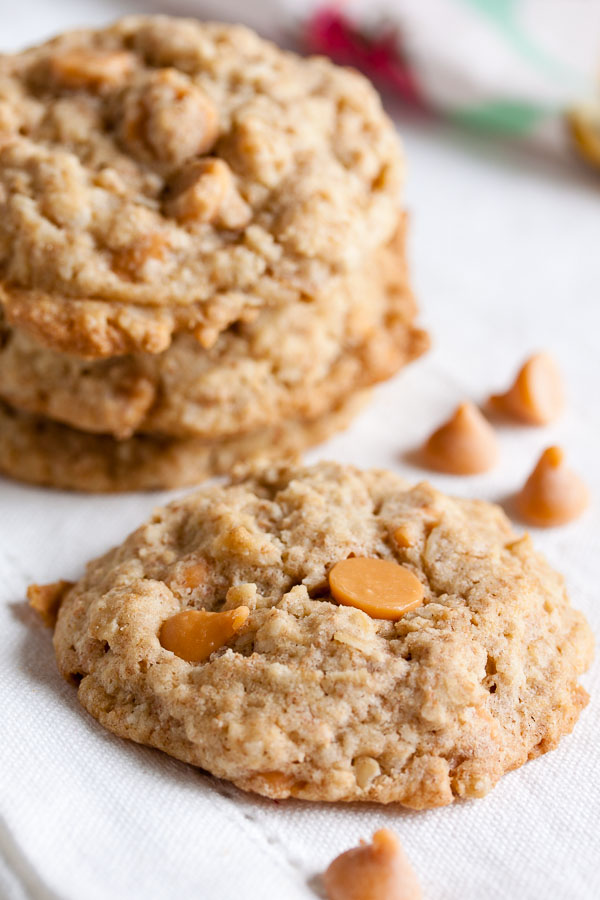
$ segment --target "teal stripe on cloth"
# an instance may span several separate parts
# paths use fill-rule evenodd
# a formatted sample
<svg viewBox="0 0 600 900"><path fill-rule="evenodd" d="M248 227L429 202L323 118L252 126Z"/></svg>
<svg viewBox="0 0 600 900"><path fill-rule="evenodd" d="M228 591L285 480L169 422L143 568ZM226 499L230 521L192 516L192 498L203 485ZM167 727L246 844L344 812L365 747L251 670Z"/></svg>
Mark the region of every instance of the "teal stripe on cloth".
<svg viewBox="0 0 600 900"><path fill-rule="evenodd" d="M499 132L516 136L521 136L532 132L541 120L555 116L558 111L557 109L530 104L525 102L498 100L452 110L449 115L450 120L454 121L464 126Z"/></svg>

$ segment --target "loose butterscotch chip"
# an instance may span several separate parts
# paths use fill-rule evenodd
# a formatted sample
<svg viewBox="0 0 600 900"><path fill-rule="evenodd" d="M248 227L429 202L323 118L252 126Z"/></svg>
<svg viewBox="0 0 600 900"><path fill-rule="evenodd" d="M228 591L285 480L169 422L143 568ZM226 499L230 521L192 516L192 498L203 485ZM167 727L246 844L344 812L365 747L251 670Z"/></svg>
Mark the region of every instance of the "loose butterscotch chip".
<svg viewBox="0 0 600 900"><path fill-rule="evenodd" d="M115 87L123 84L132 71L134 58L129 52L93 50L89 48L81 49L74 48L51 58L49 63L51 80L68 88L97 90L107 87Z"/></svg>
<svg viewBox="0 0 600 900"><path fill-rule="evenodd" d="M205 610L188 609L176 614L165 621L160 628L159 639L162 646L184 660L195 663L208 659L213 652L226 644L245 623L249 615L249 607L241 606L234 610L213 613Z"/></svg>
<svg viewBox="0 0 600 900"><path fill-rule="evenodd" d="M32 584L27 589L27 595L29 604L42 618L46 626L51 627L55 626L58 611L66 593L75 583L64 580L60 580L56 582L43 585Z"/></svg>
<svg viewBox="0 0 600 900"><path fill-rule="evenodd" d="M435 431L428 439L423 449L423 458L427 465L440 471L452 474L465 475L475 474L487 471L494 466L498 458L498 449L496 436L493 428L477 408L471 402L465 402L458 407L452 417Z"/></svg>
<svg viewBox="0 0 600 900"><path fill-rule="evenodd" d="M568 111L566 119L568 128L576 149L583 159L595 167L600 168L600 103L588 103L575 107Z"/></svg>
<svg viewBox="0 0 600 900"><path fill-rule="evenodd" d="M563 450L557 446L551 446L543 452L536 466L516 499L517 509L522 518L532 524L543 527L547 527L565 524L580 516L589 503L589 494L587 488L579 476L565 464Z"/></svg>
<svg viewBox="0 0 600 900"><path fill-rule="evenodd" d="M333 566L329 574L329 584L333 597L341 604L357 608L374 618L395 620L422 604L424 591L422 583L409 569L392 561L374 558L352 557L342 560Z"/></svg>
<svg viewBox="0 0 600 900"><path fill-rule="evenodd" d="M564 390L561 374L553 358L548 353L539 353L533 355L523 364L512 385L505 393L491 396L490 403L498 410L528 424L537 425L545 425L555 420L564 409Z"/></svg>
<svg viewBox="0 0 600 900"><path fill-rule="evenodd" d="M422 893L416 876L395 834L387 829L381 829L374 833L371 844L361 841L359 846L347 851L334 859L326 871L323 878L328 900L420 900Z"/></svg>

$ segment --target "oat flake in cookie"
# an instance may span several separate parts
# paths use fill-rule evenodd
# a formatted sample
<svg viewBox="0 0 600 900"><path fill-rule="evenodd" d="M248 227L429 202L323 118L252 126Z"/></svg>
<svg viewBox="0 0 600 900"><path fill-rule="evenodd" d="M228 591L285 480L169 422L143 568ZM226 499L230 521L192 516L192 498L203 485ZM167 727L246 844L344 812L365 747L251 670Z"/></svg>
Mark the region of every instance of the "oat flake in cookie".
<svg viewBox="0 0 600 900"><path fill-rule="evenodd" d="M399 222L402 161L394 129L365 78L320 58L304 59L279 49L242 27L160 17L132 16L102 30L72 32L19 54L0 56L0 303L8 320L51 348L95 359L136 351L159 352L167 348L174 332L191 331L207 347L225 327L263 307L292 302L326 289L331 279L352 271L390 240Z"/></svg>
<svg viewBox="0 0 600 900"><path fill-rule="evenodd" d="M53 639L61 672L78 685L79 699L89 712L116 734L150 744L244 788L277 798L395 802L417 809L445 805L457 797L483 797L505 772L555 747L563 734L571 731L588 696L576 681L590 663L593 639L583 616L570 607L562 579L533 548L528 537L517 537L500 509L488 503L448 498L426 484L411 487L394 474L323 463L307 468L276 466L240 482L203 489L160 510L120 546L88 566L87 575L65 595ZM393 562L407 570L398 583L421 582L422 605L378 619L332 599L328 575L335 564L350 558L387 561L374 566L380 578ZM360 585L360 563L347 566L335 585L348 602Z"/></svg>

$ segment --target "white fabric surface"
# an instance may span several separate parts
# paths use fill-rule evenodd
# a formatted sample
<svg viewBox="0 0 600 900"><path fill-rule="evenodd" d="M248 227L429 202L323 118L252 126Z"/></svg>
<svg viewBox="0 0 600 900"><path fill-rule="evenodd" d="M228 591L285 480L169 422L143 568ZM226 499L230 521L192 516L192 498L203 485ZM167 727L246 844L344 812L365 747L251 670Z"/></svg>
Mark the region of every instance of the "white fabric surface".
<svg viewBox="0 0 600 900"><path fill-rule="evenodd" d="M600 680L597 663L583 681L593 697L575 730L556 751L506 776L487 798L421 814L393 808L270 802L246 795L164 755L112 737L79 707L74 690L57 675L49 634L23 602L26 584L79 576L86 561L122 539L164 497L156 495L94 497L39 490L0 480L0 686L2 709L2 759L0 771L0 897L9 900L171 900L263 900L308 900L315 897L314 876L337 854L384 824L396 830L419 874L427 900L593 900L600 897L600 756L598 752ZM560 441L598 498L600 477L597 461L599 436L600 218L597 183L576 172L482 143L476 146L435 126L402 122L409 163L408 203L412 213L411 255L416 289L435 342L430 355L377 392L373 402L349 431L310 455L393 468L415 480L425 477L404 455L465 396L481 400L490 390L505 386L518 363L532 350L545 347L557 355L567 376L569 412L549 429L501 428L502 461L493 473L466 479L433 477L435 485L458 494L503 500L522 482L543 446ZM552 562L565 573L574 603L585 611L597 634L600 626L599 603L600 517L596 500L584 518L568 527L533 534ZM0 37L5 47L34 39L78 21L100 21L115 16L115 3L36 2L14 5Z"/></svg>

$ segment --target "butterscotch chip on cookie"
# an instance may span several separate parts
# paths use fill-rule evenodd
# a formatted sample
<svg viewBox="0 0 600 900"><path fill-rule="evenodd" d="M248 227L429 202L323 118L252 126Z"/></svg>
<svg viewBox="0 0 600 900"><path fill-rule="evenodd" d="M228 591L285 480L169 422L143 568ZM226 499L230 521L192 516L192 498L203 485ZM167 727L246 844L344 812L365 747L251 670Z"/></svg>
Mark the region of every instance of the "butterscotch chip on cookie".
<svg viewBox="0 0 600 900"><path fill-rule="evenodd" d="M48 347L92 359L137 352L160 353L170 345L174 332L191 332L206 346L229 324L264 306L277 306L325 291L333 279L353 272L392 237L398 222L403 163L394 129L372 87L363 77L320 58L305 59L277 48L243 27L161 17L131 16L101 30L75 31L15 55L0 55L0 302L8 321Z"/></svg>
<svg viewBox="0 0 600 900"><path fill-rule="evenodd" d="M68 592L59 611L54 641L61 674L78 685L78 696L85 708L115 734L152 745L246 789L279 798L290 796L313 800L395 802L417 809L444 805L459 797L481 797L494 787L502 774L551 749L572 729L588 697L576 681L591 661L592 636L584 617L570 606L562 579L524 538L518 540L501 509L488 503L448 498L425 483L412 487L392 473L321 463L311 467L276 465L224 485L205 488L158 511L120 546L88 565L86 575ZM370 588L362 564L335 586L335 566L352 559L378 561L377 588L399 602L409 594L418 601L389 618L389 604L367 603Z"/></svg>

